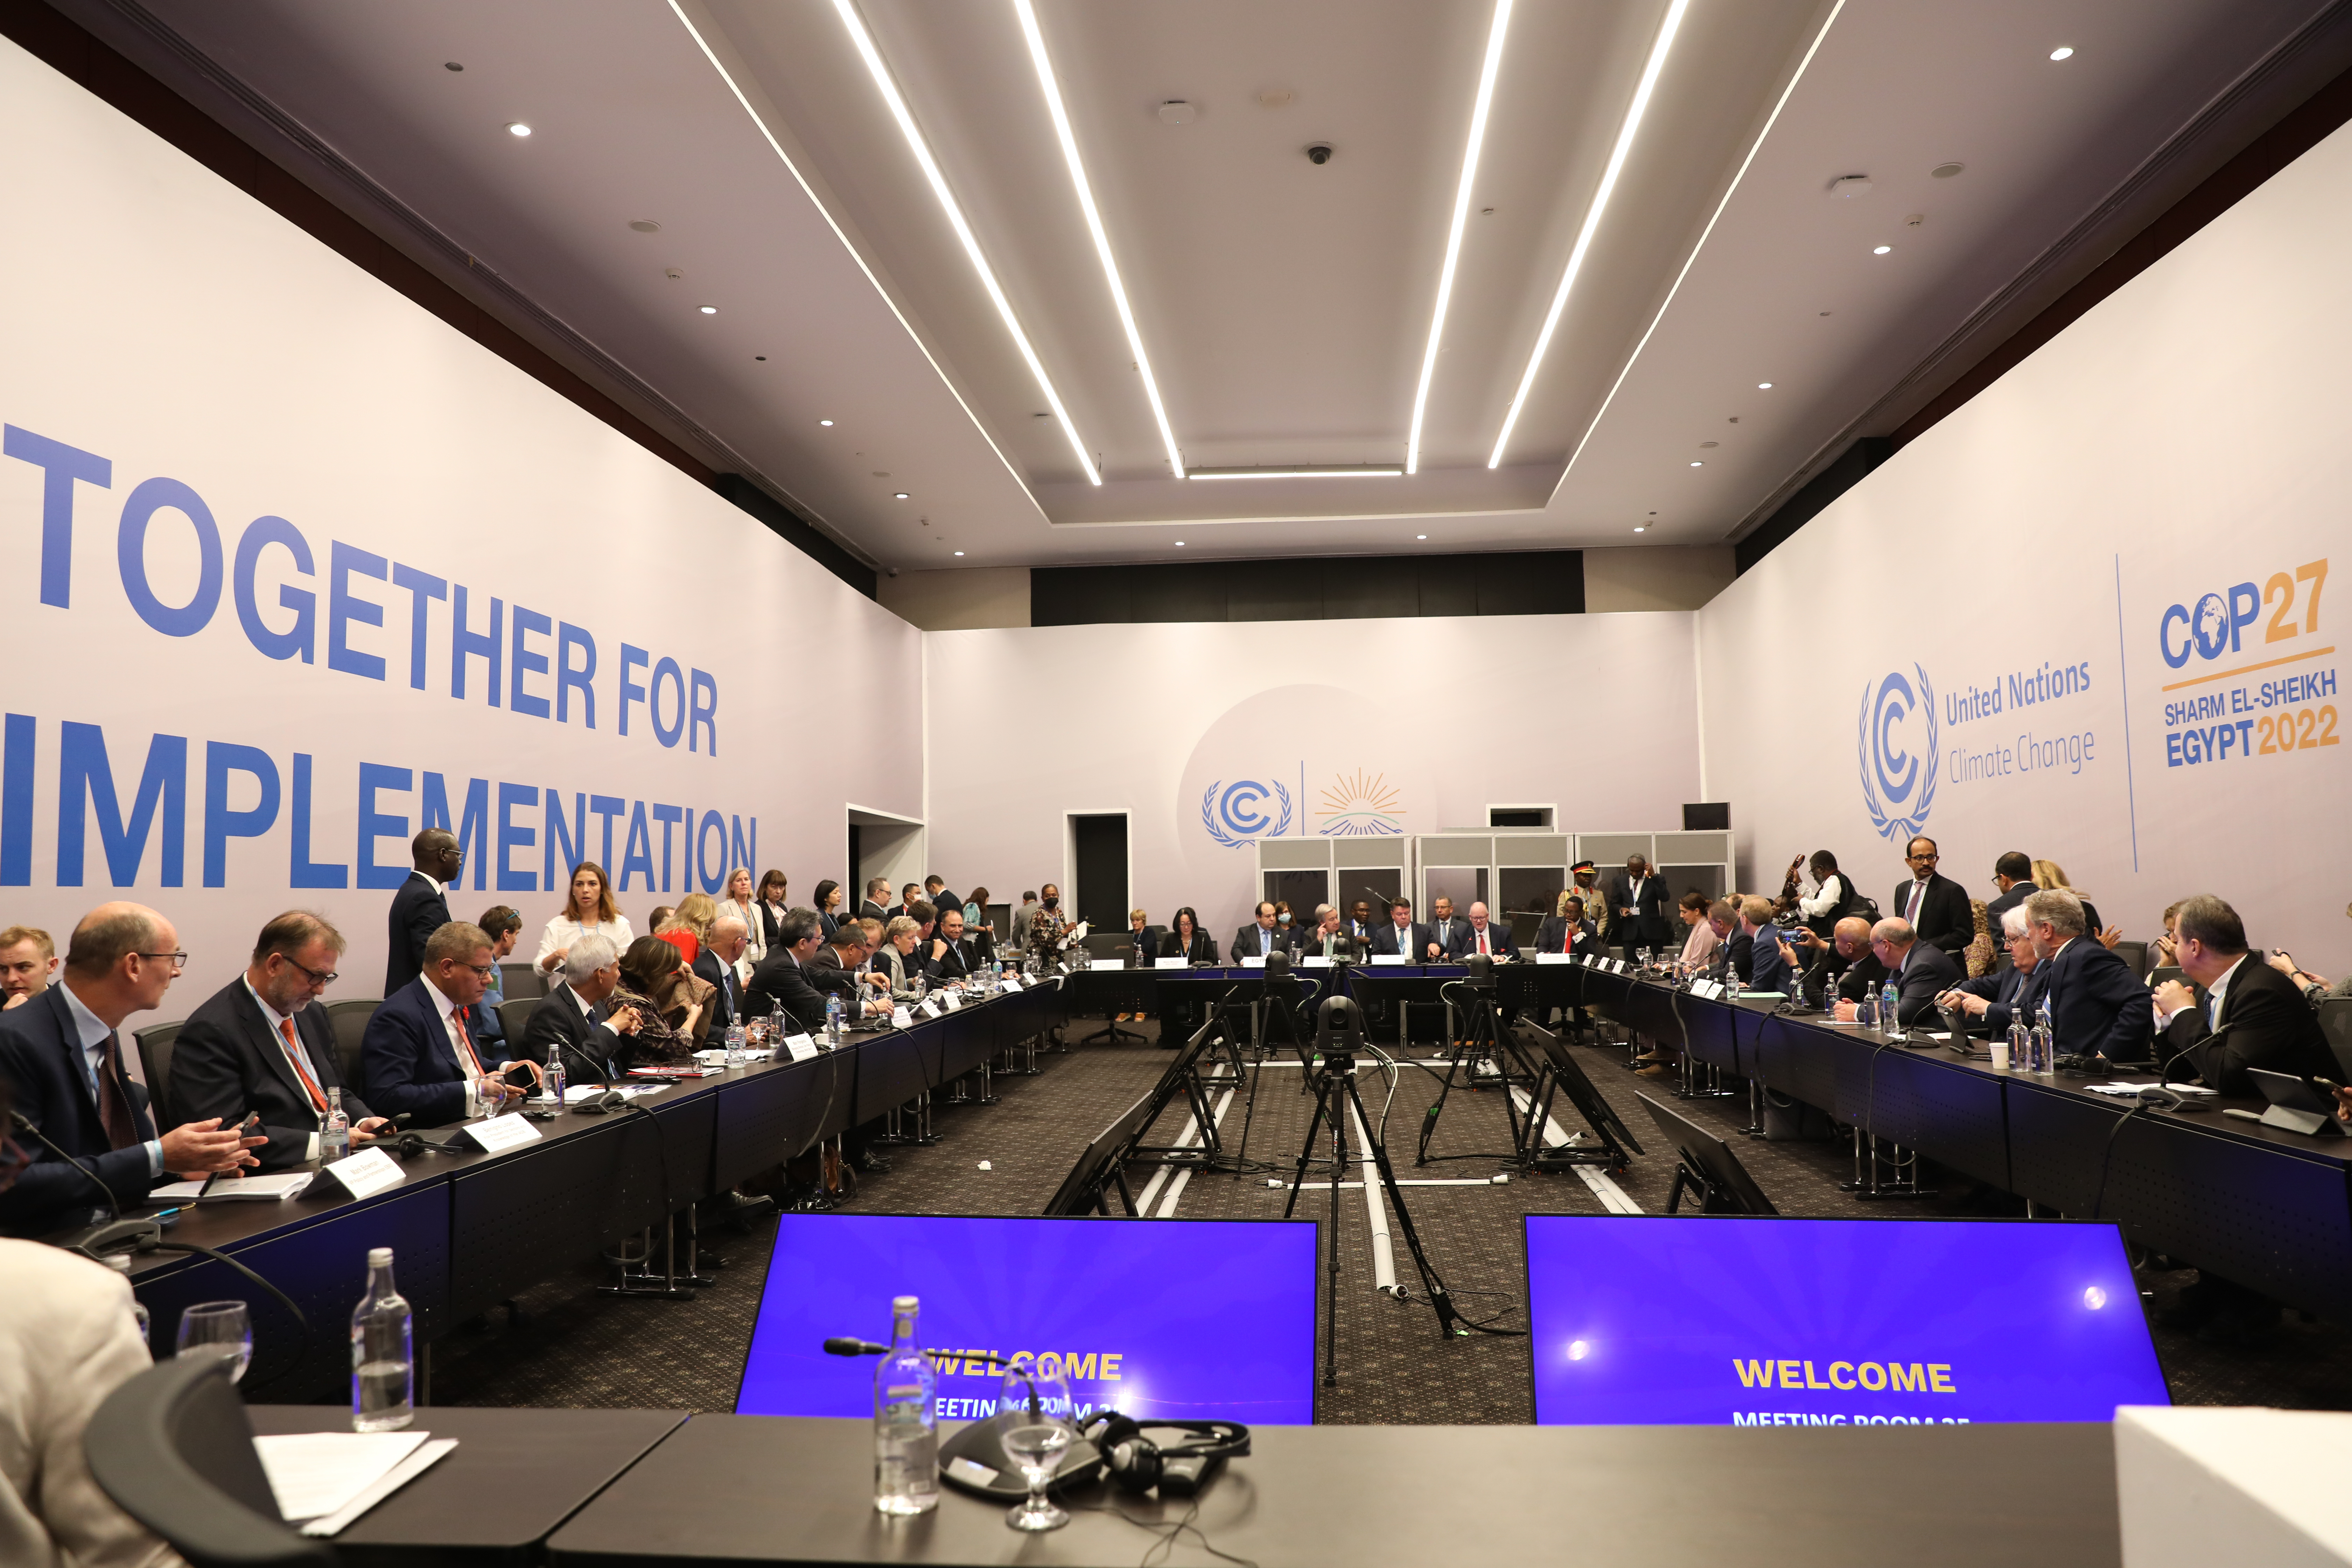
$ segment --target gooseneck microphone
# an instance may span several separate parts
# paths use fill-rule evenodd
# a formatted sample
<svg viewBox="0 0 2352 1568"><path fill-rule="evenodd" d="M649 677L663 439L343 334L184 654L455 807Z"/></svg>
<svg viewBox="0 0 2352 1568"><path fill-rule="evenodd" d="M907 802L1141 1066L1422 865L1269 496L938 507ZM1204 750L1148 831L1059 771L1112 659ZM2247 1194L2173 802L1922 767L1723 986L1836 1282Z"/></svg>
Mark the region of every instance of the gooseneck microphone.
<svg viewBox="0 0 2352 1568"><path fill-rule="evenodd" d="M82 1173L102 1194L114 1222L119 1224L123 1218L118 1198L110 1187L100 1178L91 1168L54 1142L23 1112L12 1107L9 1112L10 1122L17 1130L30 1135L55 1155ZM160 1235L160 1226L153 1226L154 1230Z"/></svg>

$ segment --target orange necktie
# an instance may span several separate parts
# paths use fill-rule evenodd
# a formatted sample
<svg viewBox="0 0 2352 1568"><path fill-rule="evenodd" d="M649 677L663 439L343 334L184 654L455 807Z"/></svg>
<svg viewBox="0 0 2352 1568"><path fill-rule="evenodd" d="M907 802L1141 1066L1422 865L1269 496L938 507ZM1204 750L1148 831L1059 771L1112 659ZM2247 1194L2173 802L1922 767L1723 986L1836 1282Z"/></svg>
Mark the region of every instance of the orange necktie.
<svg viewBox="0 0 2352 1568"><path fill-rule="evenodd" d="M322 1114L329 1109L325 1097L308 1068L291 1018L281 1018L279 1026L288 1058L311 1100L315 1111Z"/></svg>

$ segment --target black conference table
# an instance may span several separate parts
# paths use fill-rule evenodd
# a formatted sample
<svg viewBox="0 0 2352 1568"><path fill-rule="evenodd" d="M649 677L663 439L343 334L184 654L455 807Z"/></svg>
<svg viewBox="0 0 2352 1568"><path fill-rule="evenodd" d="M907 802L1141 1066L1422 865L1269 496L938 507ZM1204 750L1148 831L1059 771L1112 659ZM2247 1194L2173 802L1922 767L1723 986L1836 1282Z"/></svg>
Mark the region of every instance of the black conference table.
<svg viewBox="0 0 2352 1568"><path fill-rule="evenodd" d="M634 1102L644 1110L589 1115L567 1109L539 1126L541 1138L501 1153L422 1152L406 1157L403 1184L365 1199L308 1193L286 1201L221 1200L184 1210L164 1239L205 1246L236 1258L294 1299L310 1322L306 1339L275 1300L218 1261L194 1255L153 1251L133 1257L131 1279L151 1315L153 1344L172 1345L182 1310L197 1301L240 1297L251 1301L257 1346L248 1391L278 1402L322 1397L349 1384L346 1321L363 1287L369 1249L392 1247L398 1287L411 1303L420 1346L489 1307L595 1257L607 1246L830 1138L979 1068L1024 1040L1060 1026L1066 1015L1061 989L1049 979L1024 990L981 1000L906 1028L856 1034L837 1051L726 1070L665 1087Z"/></svg>

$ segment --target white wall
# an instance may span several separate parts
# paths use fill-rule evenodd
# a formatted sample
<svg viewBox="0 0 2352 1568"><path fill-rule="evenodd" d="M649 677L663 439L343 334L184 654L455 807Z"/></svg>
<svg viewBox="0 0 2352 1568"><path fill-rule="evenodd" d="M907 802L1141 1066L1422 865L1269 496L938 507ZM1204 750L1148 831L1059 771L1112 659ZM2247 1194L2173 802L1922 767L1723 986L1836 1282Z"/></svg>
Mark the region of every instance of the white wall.
<svg viewBox="0 0 2352 1568"><path fill-rule="evenodd" d="M161 1016L180 1016L234 973L263 920L291 904L320 909L353 939L336 995L375 995L383 971L385 910L436 774L461 824L470 786L487 811L453 913L515 904L532 935L562 899L547 889L547 791L583 816L592 858L606 858L596 803L616 811L610 859L633 918L743 858L788 868L801 897L824 874L845 879L843 788L871 807L920 815L920 634L793 551L746 515L382 284L13 46L0 41L0 142L16 149L0 248L0 407L11 454L0 461L0 658L8 672L0 785L0 923L37 923L63 940L81 910L110 896L150 901L175 920L194 961ZM467 588L475 630L500 605L499 682L471 658L464 700L451 697L451 602L427 599L421 646L395 566ZM566 625L593 642L593 725L576 689L562 720L516 710L557 695L552 673L516 673L515 657L554 658ZM134 830L109 863L115 808L93 805L78 768L102 737L107 784ZM627 678L660 688L659 725L635 702L620 734L625 644L648 656ZM694 871L674 827L663 888L663 812L715 824ZM707 674L711 721L664 733L696 671ZM157 510L124 572L122 518L162 495L181 506ZM825 693L822 671L853 649L866 666L854 694ZM161 789L142 845L133 805L149 764ZM370 839L359 837L363 764L378 787ZM308 550L307 572L283 542L247 560L242 546L272 534ZM257 645L300 625L309 630L274 658ZM639 812L646 834L634 874L623 868ZM259 638L242 625L239 585L247 583ZM60 468L42 439L86 453Z"/></svg>
<svg viewBox="0 0 2352 1568"><path fill-rule="evenodd" d="M1993 858L2011 847L2056 860L2128 936L2152 937L2162 907L2190 892L2217 892L2242 910L2252 938L2334 975L2352 963L2346 690L2340 684L2352 585L2316 580L2351 539L2352 444L2344 439L2345 372L2352 349L2344 279L2352 268L2352 132L2337 132L1880 468L1701 611L1705 737L1711 788L1731 803L1762 882L1799 852L1830 847L1884 900L1903 873L1898 841L1922 812L1950 874L1984 897ZM2184 616L2233 595L2242 626L2184 652ZM2020 707L2010 683L2045 668L2076 669L2084 689ZM1972 687L2002 693L1999 712L1958 708ZM1923 678L1935 690L1935 728L1915 701ZM1874 821L1864 779L1880 777L1882 828ZM2294 717L2293 750L2275 751L2280 715ZM2217 702L2217 715L2180 711L2195 699Z"/></svg>
<svg viewBox="0 0 2352 1568"><path fill-rule="evenodd" d="M1699 799L1691 615L1660 614L1093 626L942 632L928 635L931 845L935 866L960 890L982 882L1001 898L1050 879L1067 884L1063 823L1068 809L1129 813L1132 900L1158 920L1190 903L1223 946L1255 900L1250 826L1271 837L1289 799L1288 837L1323 832L1347 806L1368 826L1384 802L1387 825L1409 834L1484 823L1489 804L1555 802L1571 829L1678 826L1682 803ZM1241 779L1262 784L1259 796L1220 815L1225 791Z"/></svg>

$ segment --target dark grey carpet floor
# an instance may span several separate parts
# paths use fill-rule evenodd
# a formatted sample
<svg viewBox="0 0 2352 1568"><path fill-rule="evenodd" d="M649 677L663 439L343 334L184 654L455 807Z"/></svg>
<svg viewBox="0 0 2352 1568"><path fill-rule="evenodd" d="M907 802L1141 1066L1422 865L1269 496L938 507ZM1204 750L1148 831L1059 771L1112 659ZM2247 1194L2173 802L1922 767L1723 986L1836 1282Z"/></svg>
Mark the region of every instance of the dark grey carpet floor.
<svg viewBox="0 0 2352 1568"><path fill-rule="evenodd" d="M591 1267L528 1292L515 1323L500 1314L436 1346L433 1398L465 1405L731 1410L775 1228L772 1221L750 1236L718 1235L713 1284L688 1303L599 1296L605 1271ZM866 1177L851 1208L874 1213L1035 1215L1088 1139L1151 1087L1170 1058L1147 1022L1148 1045L1098 1046L1040 1056L1041 1076L996 1078L997 1104L939 1107L936 1145L887 1151L893 1170ZM1341 1191L1337 1387L1321 1391L1317 1418L1332 1423L1510 1423L1532 1419L1527 1341L1517 1338L1441 1339L1430 1306L1376 1295L1366 1206L1360 1190ZM1386 1135L1402 1177L1469 1180L1475 1184L1406 1187L1406 1204L1428 1253L1465 1317L1524 1328L1521 1215L1607 1212L1577 1174L1517 1175L1496 1185L1497 1159L1472 1157L1412 1167L1412 1150L1436 1080L1407 1067L1391 1105ZM2270 1342L2258 1348L2216 1344L2159 1328L2155 1341L2177 1402L2352 1409L2352 1330L2289 1313ZM1312 1108L1295 1067L1262 1072L1254 1102L1237 1093L1223 1121L1226 1147L1266 1166L1255 1174L1195 1176L1175 1209L1179 1217L1278 1217ZM1947 1173L1927 1172L1939 1195L1908 1204L1861 1204L1836 1185L1851 1173L1848 1144L1772 1142L1733 1137L1738 1154L1783 1213L1801 1216L1920 1217L2022 1214L2018 1201ZM1669 1093L1672 1084L1633 1076L1621 1049L1578 1047L1589 1075L1646 1149L1618 1184L1645 1213L1663 1213L1674 1171L1633 1092ZM1500 1098L1493 1089L1454 1096L1431 1142L1435 1154L1493 1155L1509 1145ZM1676 1101L1692 1118L1732 1134L1748 1119L1746 1098ZM2155 1310L2197 1276L2179 1270L2142 1273L2144 1305ZM1387 1084L1368 1071L1360 1090L1375 1121L1388 1100ZM1418 1279L1400 1235L1395 1266L1418 1297ZM1157 1132L1171 1141L1185 1121L1180 1100ZM1328 1216L1328 1194L1308 1189L1312 1213ZM1555 1113L1571 1131L1582 1124L1564 1103ZM1071 1038L1093 1031L1092 1020L1072 1024ZM1139 1193L1152 1173L1129 1173Z"/></svg>

